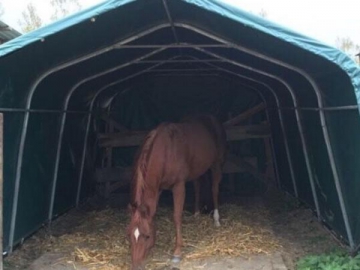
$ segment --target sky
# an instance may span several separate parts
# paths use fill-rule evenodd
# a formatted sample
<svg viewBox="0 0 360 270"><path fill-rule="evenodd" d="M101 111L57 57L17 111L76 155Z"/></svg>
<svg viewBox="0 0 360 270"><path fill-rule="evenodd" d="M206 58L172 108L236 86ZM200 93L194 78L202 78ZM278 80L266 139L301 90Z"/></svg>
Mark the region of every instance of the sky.
<svg viewBox="0 0 360 270"><path fill-rule="evenodd" d="M277 23L295 31L324 42L335 47L335 42L337 37L348 38L360 46L360 0L277 0L221 0L236 6L243 10L258 14L263 10L267 13L267 19ZM25 7L28 2L32 1L36 7L40 16L44 22L48 21L51 13L50 4L50 0L0 0L5 10L2 20L20 32L20 28L18 22L21 16L21 12ZM103 1L104 0L79 0L83 8L89 7Z"/></svg>

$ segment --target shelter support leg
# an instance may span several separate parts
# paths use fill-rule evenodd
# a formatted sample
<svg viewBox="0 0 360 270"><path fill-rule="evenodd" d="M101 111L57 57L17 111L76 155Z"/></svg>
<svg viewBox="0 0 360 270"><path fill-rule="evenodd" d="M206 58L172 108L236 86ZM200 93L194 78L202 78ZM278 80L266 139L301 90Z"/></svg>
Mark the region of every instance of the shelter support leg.
<svg viewBox="0 0 360 270"><path fill-rule="evenodd" d="M112 149L113 148L110 147L106 148L106 166L107 168L111 168L112 166ZM110 197L111 187L111 182L107 181L105 184L104 191L104 196L106 199ZM108 126L108 132L112 133L114 131L114 127L112 123L109 123Z"/></svg>
<svg viewBox="0 0 360 270"><path fill-rule="evenodd" d="M321 110L319 111L325 140L331 167L333 173L335 185L337 193L339 200L340 207L344 221L346 231L350 247L350 251L353 252L357 249L356 248L353 237L352 231L350 226L348 213L346 208L345 201L342 189L340 182L339 176L335 160L331 144L325 118L324 112Z"/></svg>
<svg viewBox="0 0 360 270"><path fill-rule="evenodd" d="M3 251L3 115L4 114L0 113L0 270L3 270L3 255L2 257Z"/></svg>

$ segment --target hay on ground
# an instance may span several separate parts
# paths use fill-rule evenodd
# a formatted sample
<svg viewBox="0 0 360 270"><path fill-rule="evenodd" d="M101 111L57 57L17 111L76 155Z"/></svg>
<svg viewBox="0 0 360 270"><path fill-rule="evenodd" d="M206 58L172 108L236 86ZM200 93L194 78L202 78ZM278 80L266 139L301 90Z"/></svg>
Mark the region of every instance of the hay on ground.
<svg viewBox="0 0 360 270"><path fill-rule="evenodd" d="M216 228L211 217L206 215L195 217L190 212L184 212L183 219L183 236L184 244L183 253L184 261L206 258L216 256L247 257L254 254L269 254L276 250L280 247L270 228L266 223L266 218L268 214L265 209L254 209L250 211L239 206L230 204L221 206L220 210L221 220L221 227ZM91 269L127 269L130 262L129 245L125 235L125 230L128 223L128 216L127 212L108 209L98 212L90 212L85 223L76 229L76 233L65 235L58 239L58 247L72 246L73 250L70 257L66 258L68 262L84 264ZM157 227L157 242L147 264L148 269L155 269L160 266L166 265L173 251L175 240L175 231L172 219L173 213L171 208L160 208L157 213L156 223Z"/></svg>
<svg viewBox="0 0 360 270"><path fill-rule="evenodd" d="M191 213L183 212L183 238L184 242L183 253L183 263L199 259L204 259L215 256L246 257L256 254L269 254L277 250L280 246L271 229L267 218L269 214L265 208L259 207L247 207L230 204L220 206L221 227L214 227L212 216L204 215L196 217ZM71 229L69 233L56 237L49 237L41 240L37 239L34 243L45 252L53 252L64 254L62 262L71 265L76 269L76 265L82 265L90 269L110 270L119 269L129 269L130 261L129 245L125 231L129 221L128 212L124 210L110 209L88 212L83 218L81 224ZM157 269L165 266L173 251L175 242L175 231L172 219L173 215L172 208L159 208L156 216L157 234L157 241L147 264L147 269Z"/></svg>

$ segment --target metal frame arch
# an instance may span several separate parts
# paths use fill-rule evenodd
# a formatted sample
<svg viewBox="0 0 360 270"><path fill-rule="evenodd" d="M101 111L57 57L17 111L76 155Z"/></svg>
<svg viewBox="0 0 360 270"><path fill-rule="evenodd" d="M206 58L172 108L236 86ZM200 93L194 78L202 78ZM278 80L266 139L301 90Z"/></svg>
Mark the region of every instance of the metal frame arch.
<svg viewBox="0 0 360 270"><path fill-rule="evenodd" d="M275 91L268 85L262 82L257 81L251 78L234 72L222 67L219 67L217 64L205 63L209 66L216 67L216 68L225 72L233 75L237 77L244 78L262 85L270 91L274 97L278 108L277 109L279 117L281 129L282 131L285 143L285 148L289 149L288 145L287 136L285 131L285 127L283 117L279 99ZM321 213L317 195L314 180L312 177L309 177L310 184L313 197L318 218L318 221L321 221ZM291 159L289 155L288 158L289 166L291 166ZM291 150L286 150L286 152L290 151ZM232 63L230 62L228 61L228 63ZM273 152L275 153L274 149ZM232 61L235 62L237 61Z"/></svg>
<svg viewBox="0 0 360 270"><path fill-rule="evenodd" d="M349 240L351 247L352 239L351 230L349 226L348 219L345 206L343 197L336 165L334 158L330 140L327 127L326 126L325 115L323 111L319 109L320 118L325 139L325 143L327 148L330 161L330 165L333 173L336 187L345 224ZM22 133L21 134L19 150L15 183L15 190L19 190L20 180L21 176L22 158L24 149L24 145L26 138L26 134L28 122L29 114L27 111L24 118ZM314 88L318 99L319 108L323 108L321 93L316 91L318 89L316 84L309 75L305 73L300 73L305 71L300 70L295 70L304 76L309 80L310 78L310 82ZM12 226L11 231L15 225L18 195L14 190L13 213L11 222ZM31 98L33 93L29 93L30 98L28 97L27 103L29 103L29 107L30 109ZM13 245L13 233L10 232L10 244ZM53 72L51 72L37 82L40 83L42 79ZM272 61L275 59L270 58L265 60ZM281 61L277 64L281 65L285 65ZM295 67L286 67L292 69L298 69ZM34 91L37 86L35 85ZM10 246L10 247L12 251L12 246ZM160 29L164 27L159 27ZM67 66L62 67L66 68ZM69 66L73 64L67 65ZM194 29L191 30L195 31Z"/></svg>
<svg viewBox="0 0 360 270"><path fill-rule="evenodd" d="M246 77L217 66L217 65L206 63L205 64L215 67L220 70L226 71L231 74L253 81L259 84L263 85L269 89L274 96L276 101L278 105L278 112L280 117L280 121L282 128L284 128L283 123L281 120L282 118L282 113L280 109L280 104L277 96L275 92L270 87L263 83L261 83L253 79ZM86 152L87 137L84 141L83 156L82 160L82 164L83 164ZM79 194L81 186L82 177L82 173L80 173L79 177L78 190L78 194ZM315 196L313 192L314 197L315 205L317 201L316 197L316 193L315 192ZM148 72L149 71L157 66L153 66L153 67L148 68ZM146 72L146 70L142 70L144 71L138 72L141 73ZM90 114L88 120L90 121L90 119L91 115ZM79 203L79 199L77 199L77 204ZM285 137L286 139L286 134L284 133L283 133ZM88 135L88 131L87 131L86 135L87 136ZM83 170L83 165L81 169ZM114 83L118 83L120 82L116 82ZM136 76L136 74L133 75ZM90 122L89 124L90 127ZM274 149L273 152L274 154Z"/></svg>
<svg viewBox="0 0 360 270"><path fill-rule="evenodd" d="M205 49L199 48L195 48L195 49L204 53L223 60L228 61L228 62L240 67L251 71L268 77L278 81L284 85L287 88L291 95L295 107L297 107L297 99L293 89L286 81L279 77L263 71L256 68L253 68L221 56L217 54L210 52ZM291 168L291 173L292 177L295 196L297 199L298 197L298 192L296 182L295 174L293 168ZM297 123L300 135L303 133L302 124L301 120L296 113ZM304 154L306 160L308 158L307 154L309 154L304 149L307 146L302 143ZM308 173L311 172L308 167ZM290 156L290 151L289 154ZM310 178L310 173L309 176Z"/></svg>
<svg viewBox="0 0 360 270"><path fill-rule="evenodd" d="M236 73L237 76L242 77L254 82L262 85L269 89L270 91L274 96L279 108L280 108L280 104L277 96L274 91L269 86L264 83L261 83L255 80L248 77L237 74ZM82 160L81 164L82 164L84 164L86 152L86 147L88 138L89 128L87 128L86 135L85 135L83 151ZM287 143L287 137L285 132L285 128L283 124L282 117L282 113L279 109L278 111L279 115L284 138L284 139ZM83 165L82 165L81 170L81 174L80 172L79 177L78 194L80 194L81 182L82 182L83 174ZM143 71L147 72L155 68L158 65L156 65L146 70ZM292 166L290 155L288 155L288 158L289 166ZM213 64L205 63L206 64L212 66L214 66L221 70L223 69ZM184 55L186 57L190 57L194 59L196 59L196 58L192 56ZM119 83L119 81L117 81L107 86L113 85L117 83ZM93 110L92 106L95 105L92 103L90 110L91 111ZM288 144L286 143L285 147L289 150L288 148ZM77 206L79 203L79 196L77 200ZM98 91L102 91L106 89L102 88ZM88 121L90 121L91 115L89 115ZM88 127L90 127L90 122L88 122ZM166 61L163 62L159 64L162 64L166 62ZM287 154L291 153L288 150ZM98 96L94 97L95 98Z"/></svg>
<svg viewBox="0 0 360 270"><path fill-rule="evenodd" d="M236 84L241 85L255 92L259 95L261 99L265 104L266 108L265 113L266 111L266 118L269 123L271 123L271 120L269 114L268 104L267 100L262 92L254 87L246 85L246 84L236 81ZM271 135L270 140L270 142L272 150L272 157L274 161L274 164L273 164L276 176L276 177L278 188L280 188L280 179L278 171L277 159L276 158L274 145L273 140ZM218 77L222 78L223 79L228 80L230 79L223 76L218 75Z"/></svg>
<svg viewBox="0 0 360 270"><path fill-rule="evenodd" d="M156 31L170 26L170 23L163 23L156 26L150 28L140 33L134 35L127 38L122 41L115 43L106 47L85 55L78 58L56 66L46 71L38 77L30 87L25 107L26 111L24 116L23 125L20 138L19 149L17 161L16 170L13 201L12 208L12 214L10 223L9 242L9 253L12 253L13 249L17 210L18 206L18 200L20 184L22 164L23 159L24 149L27 132L28 123L30 115L29 111L31 107L32 98L39 84L48 76L56 72L102 54L110 51L117 48L117 47L130 42L151 33Z"/></svg>
<svg viewBox="0 0 360 270"><path fill-rule="evenodd" d="M286 128L285 128L283 115L281 109L280 101L275 91L267 84L263 82L260 82L250 77L242 75L239 74L228 70L229 69L224 68L212 63L206 63L206 65L211 66L223 71L241 78L246 78L244 79L249 80L258 84L262 85L271 92L274 97L275 98L278 109L278 113L283 136L284 140L286 155L287 155L290 172L292 178L293 186L295 182L293 167L292 159L286 132ZM318 203L315 187L313 182L313 185L310 185L315 188L313 189L312 187L312 191L317 211L320 213L320 209ZM237 65L233 63L237 63L242 66L244 66L242 64L232 60L229 60L225 58L223 58L226 62L232 64L236 66ZM219 58L218 56L214 55L212 57ZM296 187L297 186L294 186L294 191ZM312 179L309 180L312 181Z"/></svg>
<svg viewBox="0 0 360 270"><path fill-rule="evenodd" d="M351 250L355 248L353 237L350 225L342 189L340 184L339 175L331 143L328 129L326 124L326 120L324 111L319 109L319 113L321 125L330 163L330 165L333 175L337 193L339 198L339 202L341 210L345 225L346 231L348 238ZM251 50L242 46L232 43L231 44L234 48L252 55L266 60L294 71L299 73L305 78L306 78L313 88L315 92L317 97L318 107L321 109L323 108L323 101L320 89L315 81L308 73L301 69L278 60L268 56ZM183 23L174 23L175 26L189 29L206 36L211 37L216 40L223 43L229 43L229 42L219 37L213 35L196 27Z"/></svg>
<svg viewBox="0 0 360 270"><path fill-rule="evenodd" d="M83 173L85 161L86 152L90 126L91 124L91 114L89 114L87 124L82 154L81 164L81 168L79 176L78 185L77 197L76 204L78 207L80 200L80 196L83 177ZM161 62L148 68L138 72L126 78L114 82L106 85L98 90L94 96L91 102L90 106L89 111L93 112L93 107L98 96L104 91L111 86L122 82L126 80L130 79L129 77L135 77L139 75L150 71L161 65L166 64L168 61L165 60ZM266 99L264 97L262 93L254 88L250 87L251 88L256 92L258 93L265 103L266 103ZM276 158L274 156L276 176L278 177L278 172ZM180 56L176 56L168 60L173 59L179 57L190 57L195 59L197 58L190 56L186 55L182 55ZM116 95L121 95L126 92L121 92ZM270 121L268 114L267 113L267 117ZM237 84L239 84L238 81ZM274 149L273 152L274 154Z"/></svg>
<svg viewBox="0 0 360 270"><path fill-rule="evenodd" d="M67 94L63 106L63 111L67 111L70 99L75 91L79 88L78 87L87 82L94 79L117 70L127 67L137 62L152 56L165 50L160 48L135 59L131 60L130 61L115 67L108 69L97 74L84 79L74 85ZM57 147L55 161L53 177L52 183L49 212L48 215L48 221L50 225L53 215L53 210L55 195L58 173L59 163L60 161L61 149L63 138L63 134L67 117L67 112L63 112L61 118L59 132Z"/></svg>
<svg viewBox="0 0 360 270"><path fill-rule="evenodd" d="M123 82L129 79L136 77L153 69L168 62L168 60L175 59L183 56L176 56L166 60L164 60L152 66L137 72L136 73L119 80L109 83L102 87L98 90L97 91L92 99L92 100L89 107L89 111L91 112L93 111L93 107L97 98L101 93L107 89L112 86ZM76 206L78 206L80 201L81 186L82 184L83 174L86 154L87 144L91 122L91 114L88 115L88 116L85 134L82 154L81 161L81 166L79 176L78 184L78 188L76 202ZM126 90L124 91L117 94L117 95L121 95L127 92Z"/></svg>
<svg viewBox="0 0 360 270"><path fill-rule="evenodd" d="M285 131L285 127L281 108L280 101L275 91L268 85L262 82L256 81L255 80L245 76L238 74L234 72L218 66L215 64L209 64L207 65L215 66L221 70L228 73L241 78L245 78L249 80L249 79L260 84L261 84L271 92L275 99L278 108L277 109L278 113L283 136L284 137L284 141L286 152L288 157L289 167L292 166L291 157L289 154L290 152L288 144L287 136ZM314 200L319 222L321 219L321 213L316 190L315 185L313 178L309 178L310 183Z"/></svg>
<svg viewBox="0 0 360 270"><path fill-rule="evenodd" d="M259 90L252 86L250 86L236 80L235 83L244 87L250 90L251 91L255 92L259 95L261 100L265 103L266 107L266 118L269 123L271 122L269 115L269 113L267 101L263 93ZM275 175L278 187L280 188L280 182L279 178L277 162L276 157L274 154L275 152L273 144L272 138L270 138L272 150L272 154L274 162L273 167L274 165ZM220 75L213 75L211 76L217 77L222 80L230 81L230 78ZM112 106L112 103L115 99L121 92L115 94L110 103L109 107ZM153 69L151 70L145 72L147 73L158 72L163 70ZM182 56L191 58L195 59L197 58L187 55L182 55ZM188 69L184 69L184 71L188 71ZM216 68L214 68L214 70L219 70ZM226 72L222 71L220 71L224 73ZM180 71L181 69L177 70ZM209 63L204 63L207 64Z"/></svg>
<svg viewBox="0 0 360 270"><path fill-rule="evenodd" d="M209 63L203 63L210 67L212 67L216 70L233 75L240 78L252 81L258 84L262 85L269 90L272 95L274 96L277 107L280 107L280 103L278 98L275 92L270 86L266 84L252 79L243 75L231 72L231 71L224 68L220 67L215 64ZM266 115L269 122L271 122L268 109L267 101L262 91L254 87L245 84L241 82L236 81L237 84L242 85L250 89L251 89L257 93L266 105ZM277 182L279 189L280 187L280 179L277 161L275 154L274 144L272 138L271 139L271 144L274 163L274 168L276 172ZM194 59L198 59L197 58L190 55L183 55L190 58ZM227 80L229 80L228 78L218 75L217 76ZM280 126L282 126L282 122L280 119L280 115L279 116ZM282 136L286 137L286 133L284 131ZM289 166L292 166L290 161L288 158ZM281 114L281 113L278 109L278 114ZM316 200L317 202L317 197Z"/></svg>

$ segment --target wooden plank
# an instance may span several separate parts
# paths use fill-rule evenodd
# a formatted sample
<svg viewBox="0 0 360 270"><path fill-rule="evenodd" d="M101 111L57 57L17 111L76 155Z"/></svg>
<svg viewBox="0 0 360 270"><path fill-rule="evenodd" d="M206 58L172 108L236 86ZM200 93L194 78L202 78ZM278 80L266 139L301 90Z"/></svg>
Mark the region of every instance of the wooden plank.
<svg viewBox="0 0 360 270"><path fill-rule="evenodd" d="M100 168L96 169L95 175L96 177L96 181L99 183L110 182L125 181L125 182L129 181L130 178L131 180L132 172L132 167L115 167L113 168Z"/></svg>
<svg viewBox="0 0 360 270"><path fill-rule="evenodd" d="M112 168L96 168L95 175L97 183L116 182L123 182L122 186L129 184L132 176L133 168L131 167L116 167ZM232 173L245 172L246 168L243 166L239 166L237 162L232 160L230 155L229 158L225 161L222 172L225 174ZM247 157L242 160L251 165L256 171L257 165L257 157Z"/></svg>
<svg viewBox="0 0 360 270"><path fill-rule="evenodd" d="M247 171L247 167L242 165L244 164L242 163L238 164L240 163L236 160L233 160L233 157L230 155L228 155L226 160L223 166L222 172L225 174L230 174L242 172L246 172ZM250 164L256 171L257 169L257 158L255 157L246 157L240 159L247 163L245 164Z"/></svg>
<svg viewBox="0 0 360 270"><path fill-rule="evenodd" d="M272 179L273 180L275 179L275 175L273 163L271 146L270 142L270 138L264 138L265 151L266 155L266 173L265 173L267 177Z"/></svg>
<svg viewBox="0 0 360 270"><path fill-rule="evenodd" d="M235 141L247 139L261 138L265 138L270 136L271 134L270 125L268 124L261 124L259 125L237 126L226 127L227 140L228 141Z"/></svg>
<svg viewBox="0 0 360 270"><path fill-rule="evenodd" d="M231 119L224 122L224 126L233 126L249 118L253 115L265 109L266 107L265 103L262 102L254 107L246 111Z"/></svg>
<svg viewBox="0 0 360 270"><path fill-rule="evenodd" d="M109 125L111 125L115 128L120 132L124 132L128 131L128 129L122 125L120 124L116 121L112 119L108 116L104 114L103 114L99 117Z"/></svg>
<svg viewBox="0 0 360 270"><path fill-rule="evenodd" d="M106 149L106 166L107 168L111 168L112 166L112 156L113 148L109 147L107 148ZM109 199L111 191L110 188L110 182L106 182L105 184L104 197ZM111 122L107 124L109 133L112 133L114 130L114 126L112 122Z"/></svg>
<svg viewBox="0 0 360 270"><path fill-rule="evenodd" d="M236 156L235 154L229 153L228 152L227 159L229 159L241 168L248 172L256 178L263 182L267 183L266 176L259 172L256 167L255 168L252 164L245 160Z"/></svg>
<svg viewBox="0 0 360 270"><path fill-rule="evenodd" d="M101 147L120 147L137 146L141 144L148 133L148 131L138 131L136 132L116 133L98 134L100 148ZM266 138L270 136L270 126L267 124L263 124L259 125L239 126L231 126L226 129L227 141L235 141L247 139L262 138Z"/></svg>

